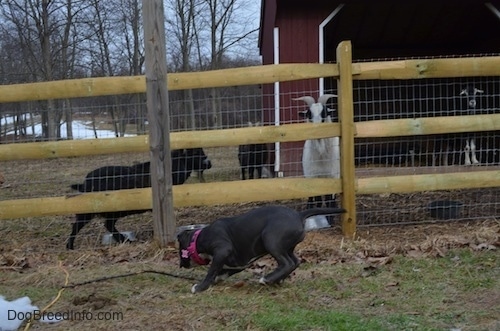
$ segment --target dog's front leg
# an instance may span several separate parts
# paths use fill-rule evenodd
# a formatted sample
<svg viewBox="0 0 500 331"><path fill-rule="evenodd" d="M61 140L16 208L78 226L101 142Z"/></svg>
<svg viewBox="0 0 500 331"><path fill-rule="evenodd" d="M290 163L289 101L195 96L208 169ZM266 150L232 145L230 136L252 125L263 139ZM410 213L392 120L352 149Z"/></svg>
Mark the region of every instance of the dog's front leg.
<svg viewBox="0 0 500 331"><path fill-rule="evenodd" d="M192 293L196 293L204 291L209 288L210 285L214 283L217 276L221 271L223 266L223 264L217 263L214 261L212 261L206 276L202 282L198 284L192 285L194 286L190 289Z"/></svg>
<svg viewBox="0 0 500 331"><path fill-rule="evenodd" d="M205 278L202 282L193 286L191 290L192 293L196 293L201 292L207 289L210 285L214 283L216 278L219 274L223 273L224 265L228 256L232 253L230 248L225 247L214 250L217 251L213 254L211 263L209 269Z"/></svg>

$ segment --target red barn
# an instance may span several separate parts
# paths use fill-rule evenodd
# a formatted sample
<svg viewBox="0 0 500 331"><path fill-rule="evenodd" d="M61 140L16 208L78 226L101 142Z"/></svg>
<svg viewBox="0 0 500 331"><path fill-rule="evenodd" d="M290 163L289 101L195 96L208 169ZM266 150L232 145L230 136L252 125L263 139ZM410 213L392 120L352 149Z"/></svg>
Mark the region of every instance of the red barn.
<svg viewBox="0 0 500 331"><path fill-rule="evenodd" d="M353 61L372 59L388 59L418 57L437 57L494 54L500 54L500 1L457 0L320 0L312 1L290 0L262 0L259 46L264 64L293 63L312 63L335 62L337 44L344 40L351 40L353 47ZM305 109L305 105L290 99L307 94L317 98L320 93L336 91L336 81L332 79L323 79L263 85L263 96L264 121L268 123L287 123L300 121L297 112ZM302 152L302 143L281 144L280 149L276 151L276 170L283 176L301 175L300 157Z"/></svg>

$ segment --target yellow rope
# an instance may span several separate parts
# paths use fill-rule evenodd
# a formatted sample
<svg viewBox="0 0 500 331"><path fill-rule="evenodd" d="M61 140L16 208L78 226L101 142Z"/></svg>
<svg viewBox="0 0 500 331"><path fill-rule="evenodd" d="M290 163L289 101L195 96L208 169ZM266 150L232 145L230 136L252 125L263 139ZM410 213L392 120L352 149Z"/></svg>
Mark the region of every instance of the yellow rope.
<svg viewBox="0 0 500 331"><path fill-rule="evenodd" d="M67 270L62 266L62 261L59 261L59 267L65 274L65 282L64 287L61 288L58 292L57 296L46 306L41 310L41 316L43 316L43 313L49 309L51 307L58 301L69 282L69 274ZM34 318L34 315L28 322L25 327L24 330L25 331L29 330L31 326L31 324Z"/></svg>

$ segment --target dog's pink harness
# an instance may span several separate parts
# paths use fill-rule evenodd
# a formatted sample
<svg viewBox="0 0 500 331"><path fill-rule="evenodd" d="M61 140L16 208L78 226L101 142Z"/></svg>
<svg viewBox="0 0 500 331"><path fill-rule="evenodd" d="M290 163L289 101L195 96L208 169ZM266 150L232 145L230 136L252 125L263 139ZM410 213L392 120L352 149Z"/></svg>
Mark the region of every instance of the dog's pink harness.
<svg viewBox="0 0 500 331"><path fill-rule="evenodd" d="M189 246L188 246L187 250L182 250L182 257L185 258L191 258L196 264L201 265L205 265L209 264L210 260L202 258L198 253L196 249L196 243L199 233L200 235L201 229L199 229L194 233Z"/></svg>

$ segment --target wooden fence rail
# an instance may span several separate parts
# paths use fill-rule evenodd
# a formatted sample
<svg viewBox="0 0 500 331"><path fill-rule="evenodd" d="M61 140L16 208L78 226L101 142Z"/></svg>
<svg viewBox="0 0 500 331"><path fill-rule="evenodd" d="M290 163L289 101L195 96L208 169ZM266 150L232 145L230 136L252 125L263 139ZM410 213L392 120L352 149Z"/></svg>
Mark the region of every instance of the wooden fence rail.
<svg viewBox="0 0 500 331"><path fill-rule="evenodd" d="M174 206L209 205L243 202L301 198L330 193L345 193L345 185L351 185L353 194L393 193L492 187L500 186L500 170L422 175L355 178L353 165L346 169L347 162L343 162L342 179L323 179L287 178L199 184L188 184L173 187ZM463 132L500 131L500 114L372 121L352 123L350 129L342 120L350 122L352 118L346 117L346 108L353 107L348 94L353 92L348 80L340 85L339 102L339 115L342 123L324 124L289 124L280 126L171 133L170 148L213 147L255 143L301 141L309 139L339 136L344 140L343 150L351 149L353 138L386 137ZM500 76L500 57L391 61L351 64L348 56L342 64L285 64L220 70L195 73L169 74L167 78L169 90L260 84L326 77L339 77L347 74L355 80L374 79L411 79L480 76ZM0 219L77 213L151 208L151 189L138 189L109 192L100 192L62 197L26 199L0 201ZM0 103L36 100L88 97L145 92L145 80L143 76L133 77L111 77L0 86ZM128 138L31 143L0 145L0 161L51 158L74 156L147 151L149 147L148 135ZM346 236L352 236L355 229L355 221L345 229ZM347 219L356 214L351 205ZM245 185L245 197L240 195L241 185ZM339 48L350 46L342 42Z"/></svg>
<svg viewBox="0 0 500 331"><path fill-rule="evenodd" d="M183 73L172 73L167 75L167 83L169 91L215 87L224 87L261 84L327 77L339 77L338 64L278 64L276 65L252 66L244 68L213 70L214 71ZM381 79L412 79L481 76L500 76L500 57L482 57L480 58L443 59L407 60L403 61L360 63L352 64L353 80ZM145 93L146 88L145 76L87 78L45 82L5 85L0 85L0 103L101 96L140 93Z"/></svg>
<svg viewBox="0 0 500 331"><path fill-rule="evenodd" d="M224 69L202 72L180 73L172 73L167 75L168 91L191 89L238 86L271 83L279 81L288 81L324 77L338 77L338 69L336 64L280 64L278 65L254 66L243 68ZM0 86L0 103L70 98L142 93L146 93L146 82L144 76L134 76L122 77L106 77L77 79L35 83L16 84Z"/></svg>
<svg viewBox="0 0 500 331"><path fill-rule="evenodd" d="M201 131L188 131L171 133L171 149L202 147L212 147L235 146L242 144L303 141L304 140L340 136L340 123L323 123L319 124L307 123L297 123L284 125ZM459 116L448 116L429 118L424 118L368 121L354 123L354 134L356 138L373 138L471 132L500 130L500 114L491 114L489 115ZM149 150L149 136L145 135L108 139L77 140L8 144L0 144L0 161L38 159L44 159L133 152L145 152Z"/></svg>
<svg viewBox="0 0 500 331"><path fill-rule="evenodd" d="M332 178L277 178L273 179L260 179L248 180L243 183L238 181L186 184L173 186L174 207L201 206L263 201L270 201L305 198L309 196L336 193L342 193L341 180ZM97 192L82 194L73 194L62 197L35 198L0 201L0 219L12 219L25 217L63 215L67 214L125 210L151 209L151 188L105 192ZM500 170L490 171L464 172L454 173L356 178L354 187L357 194L407 193L424 191L451 190L467 188L484 188L500 186ZM245 195L241 195L242 185L245 185Z"/></svg>

